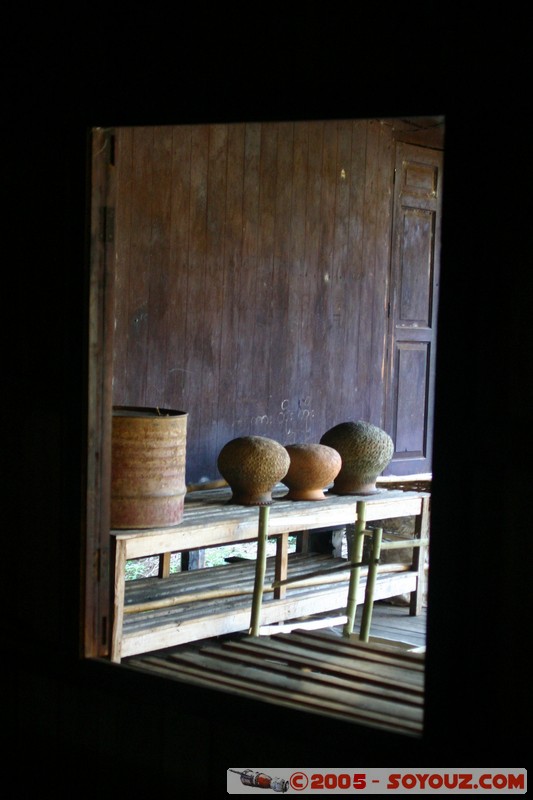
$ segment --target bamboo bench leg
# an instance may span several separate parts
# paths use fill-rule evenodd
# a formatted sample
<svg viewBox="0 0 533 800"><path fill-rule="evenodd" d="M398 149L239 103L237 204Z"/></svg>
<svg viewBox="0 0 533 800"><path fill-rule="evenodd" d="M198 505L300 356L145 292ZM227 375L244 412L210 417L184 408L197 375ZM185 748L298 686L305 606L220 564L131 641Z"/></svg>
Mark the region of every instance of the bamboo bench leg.
<svg viewBox="0 0 533 800"><path fill-rule="evenodd" d="M286 595L286 587L285 582L287 578L288 562L288 533L283 533L277 537L276 545L275 568L275 582L280 584L274 587L274 599L283 599Z"/></svg>
<svg viewBox="0 0 533 800"><path fill-rule="evenodd" d="M158 571L158 578L168 578L170 574L171 556L171 552L159 554Z"/></svg>
<svg viewBox="0 0 533 800"><path fill-rule="evenodd" d="M359 637L361 641L368 642L372 617L374 593L381 549L381 543L383 530L380 527L373 530L372 539L372 548L371 559L368 571L365 591L365 595Z"/></svg>
<svg viewBox="0 0 533 800"><path fill-rule="evenodd" d="M351 563L352 567L350 576L347 605L346 611L347 621L343 629L343 636L348 637L352 634L355 618L360 575L360 566L354 566L361 564L363 551L364 533L366 526L366 503L363 501L358 501L356 507L357 520L356 520L354 541L351 550Z"/></svg>
<svg viewBox="0 0 533 800"><path fill-rule="evenodd" d="M254 588L252 604L250 631L250 636L258 636L260 627L261 610L263 591L266 569L266 556L268 532L269 506L261 506L259 512L258 541Z"/></svg>
<svg viewBox="0 0 533 800"><path fill-rule="evenodd" d="M409 609L410 616L415 616L420 614L422 610L425 581L425 562L427 549L427 545L429 530L429 515L430 497L423 497L421 512L416 518L415 523L415 537L422 541L419 547L414 548L413 555L412 569L417 572L417 587L415 591L411 593Z"/></svg>

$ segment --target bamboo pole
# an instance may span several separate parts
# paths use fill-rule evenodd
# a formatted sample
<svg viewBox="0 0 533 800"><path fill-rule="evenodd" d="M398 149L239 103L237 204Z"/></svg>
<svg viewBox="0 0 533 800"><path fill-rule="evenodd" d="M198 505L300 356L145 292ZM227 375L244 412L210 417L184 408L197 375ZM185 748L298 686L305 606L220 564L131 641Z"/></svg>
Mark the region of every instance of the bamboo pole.
<svg viewBox="0 0 533 800"><path fill-rule="evenodd" d="M382 535L383 531L382 528L376 528L373 535L371 559L368 572L365 590L365 597L364 601L362 619L360 627L359 639L364 642L368 642L373 608L373 603L375 584L378 564L380 556Z"/></svg>
<svg viewBox="0 0 533 800"><path fill-rule="evenodd" d="M353 545L351 549L351 563L354 569L351 569L346 612L347 621L343 629L343 636L348 637L352 634L355 618L357 603L357 594L359 585L360 573L360 567L356 566L358 562L362 561L364 534L366 526L366 502L362 501L358 501L356 505L356 512L357 518L355 528L355 532Z"/></svg>
<svg viewBox="0 0 533 800"><path fill-rule="evenodd" d="M222 588L191 592L178 595L173 595L156 600L148 600L143 602L133 603L124 606L124 614L133 614L173 607L201 601L227 598L254 594L254 586L245 584L240 587L236 585L231 588ZM290 585L298 582L303 588L348 581L348 573L353 567L348 565L335 567L329 570L321 570L290 578L283 581L274 581L270 586L266 586L264 590L271 591L279 585ZM409 564L392 563L377 566L377 572L393 573L407 571L411 568ZM368 570L368 566L362 566L360 575L365 576Z"/></svg>
<svg viewBox="0 0 533 800"><path fill-rule="evenodd" d="M159 599L126 605L124 608L124 614L133 614L162 609L195 602L233 597L253 593L253 587L234 588L206 590L201 592L193 592L181 595L175 595Z"/></svg>
<svg viewBox="0 0 533 800"><path fill-rule="evenodd" d="M261 506L259 510L258 539L254 589L252 603L250 631L250 636L258 636L260 627L261 608L266 568L266 556L268 532L269 506Z"/></svg>
<svg viewBox="0 0 533 800"><path fill-rule="evenodd" d="M411 539L392 541L383 541L381 545L381 550L406 549L410 547L418 547L425 546L429 544L429 537L424 539Z"/></svg>
<svg viewBox="0 0 533 800"><path fill-rule="evenodd" d="M348 581L349 577L347 573L356 568L360 568L360 576L367 576L368 565L358 563L354 565L339 566L326 570L319 570L298 576L290 577L282 581L276 581L272 583L270 588L273 589L280 585L290 585L298 582L302 586L313 586L332 583ZM377 572L389 573L409 571L411 568L409 564L397 563L390 563L379 565Z"/></svg>
<svg viewBox="0 0 533 800"><path fill-rule="evenodd" d="M329 582L327 577L335 573L341 573L348 572L358 567L365 566L361 561L356 564L350 564L348 563L327 569L318 570L298 576L289 577L283 580L279 580L275 581L271 584L271 588L275 589L275 588L295 583L300 583L312 578L324 576L324 583Z"/></svg>

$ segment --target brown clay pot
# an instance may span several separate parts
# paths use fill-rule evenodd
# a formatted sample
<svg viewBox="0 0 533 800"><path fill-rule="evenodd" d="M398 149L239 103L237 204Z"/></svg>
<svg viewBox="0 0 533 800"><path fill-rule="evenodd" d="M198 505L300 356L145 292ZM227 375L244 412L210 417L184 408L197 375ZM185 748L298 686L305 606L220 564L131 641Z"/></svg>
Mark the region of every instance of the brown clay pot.
<svg viewBox="0 0 533 800"><path fill-rule="evenodd" d="M267 437L255 436L244 436L232 440L225 444L219 454L217 462L218 469L232 490L231 503L250 506L270 505L272 501L272 489L285 476L290 464L290 458L284 446Z"/></svg>
<svg viewBox="0 0 533 800"><path fill-rule="evenodd" d="M377 492L376 483L377 478L391 461L394 451L394 445L390 436L383 429L361 420L357 422L346 422L338 424L326 432L319 442L334 448L340 453L342 460L342 467L334 481L331 493L340 495L351 494L365 495Z"/></svg>
<svg viewBox="0 0 533 800"><path fill-rule="evenodd" d="M290 466L282 482L290 490L284 499L299 501L315 501L327 499L324 491L332 482L341 469L342 461L340 454L334 448L318 443L296 443L285 446L290 458Z"/></svg>

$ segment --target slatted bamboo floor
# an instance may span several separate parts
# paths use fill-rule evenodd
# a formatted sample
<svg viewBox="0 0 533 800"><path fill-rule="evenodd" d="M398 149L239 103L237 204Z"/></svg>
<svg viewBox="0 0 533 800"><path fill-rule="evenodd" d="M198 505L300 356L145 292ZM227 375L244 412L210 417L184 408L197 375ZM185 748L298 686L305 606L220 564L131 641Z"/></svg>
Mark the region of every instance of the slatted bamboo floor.
<svg viewBox="0 0 533 800"><path fill-rule="evenodd" d="M381 638L389 640L393 643L405 643L417 648L425 648L426 640L427 608L424 606L421 613L416 616L410 616L408 610L405 606L395 605L385 602L375 602L373 608L370 636L375 639ZM358 633L361 619L361 610L358 606L354 629L354 633ZM340 635L343 629L338 629Z"/></svg>
<svg viewBox="0 0 533 800"><path fill-rule="evenodd" d="M314 630L295 629L289 632L256 637L238 634L186 644L170 650L126 659L123 663L134 669L151 672L168 678L253 698L257 700L347 720L367 726L419 737L423 730L425 613L411 618L406 607L375 603L370 642L359 642L357 617L351 638L342 636L342 625Z"/></svg>

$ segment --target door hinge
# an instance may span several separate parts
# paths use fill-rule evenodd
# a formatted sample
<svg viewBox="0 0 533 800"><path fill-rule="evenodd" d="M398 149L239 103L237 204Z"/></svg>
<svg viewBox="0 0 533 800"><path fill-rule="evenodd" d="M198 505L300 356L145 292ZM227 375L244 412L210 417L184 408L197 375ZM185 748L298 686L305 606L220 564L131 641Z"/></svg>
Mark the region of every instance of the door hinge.
<svg viewBox="0 0 533 800"><path fill-rule="evenodd" d="M115 210L111 207L100 207L100 241L107 243L112 243L114 240L115 218Z"/></svg>

